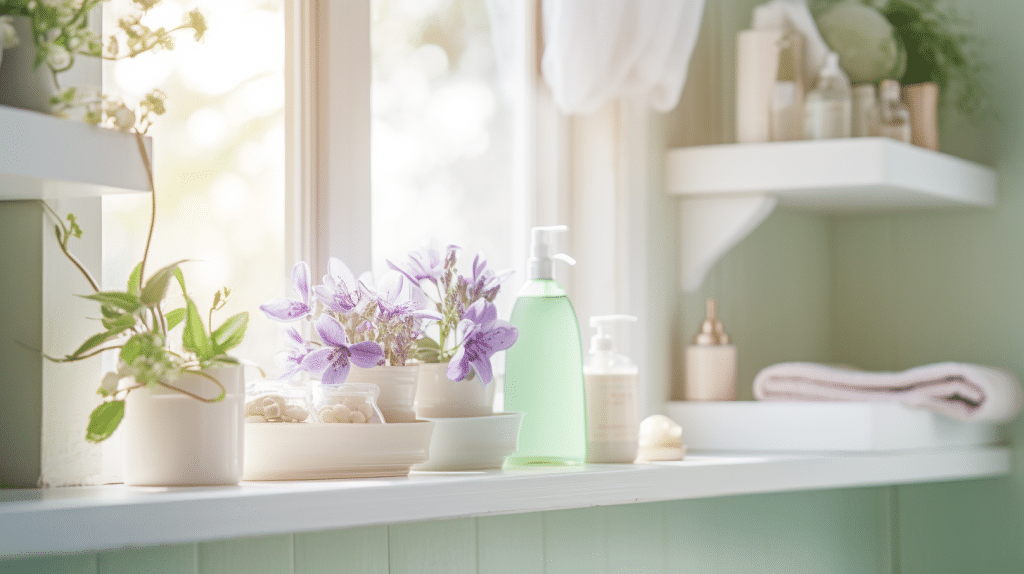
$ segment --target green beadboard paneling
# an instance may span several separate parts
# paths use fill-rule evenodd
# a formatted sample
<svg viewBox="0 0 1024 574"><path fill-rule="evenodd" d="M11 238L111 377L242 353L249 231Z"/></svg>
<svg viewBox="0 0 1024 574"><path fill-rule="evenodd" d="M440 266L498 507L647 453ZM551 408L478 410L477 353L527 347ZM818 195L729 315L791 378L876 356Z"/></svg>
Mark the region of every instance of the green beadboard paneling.
<svg viewBox="0 0 1024 574"><path fill-rule="evenodd" d="M0 574L97 574L97 554L77 554L75 555L60 555L20 559L0 560Z"/></svg>
<svg viewBox="0 0 1024 574"><path fill-rule="evenodd" d="M182 544L165 546L125 549L101 552L99 556L99 574L198 574L198 548L196 544Z"/></svg>
<svg viewBox="0 0 1024 574"><path fill-rule="evenodd" d="M390 565L390 574L475 574L477 570L477 536L476 519L472 518L434 521L409 524L392 525L388 527L388 537Z"/></svg>
<svg viewBox="0 0 1024 574"><path fill-rule="evenodd" d="M544 548L543 517L542 513L528 513L477 518L477 554L479 574L544 574Z"/></svg>
<svg viewBox="0 0 1024 574"><path fill-rule="evenodd" d="M543 514L545 573L550 574L601 574L607 572L607 552L606 509L599 507L586 508L547 512Z"/></svg>
<svg viewBox="0 0 1024 574"><path fill-rule="evenodd" d="M617 574L645 574L665 571L667 560L665 542L665 505L658 503L648 503L606 507L605 512L605 526L607 534L607 572Z"/></svg>
<svg viewBox="0 0 1024 574"><path fill-rule="evenodd" d="M342 573L377 574L388 574L388 526L374 526L294 535L295 574L335 574Z"/></svg>
<svg viewBox="0 0 1024 574"><path fill-rule="evenodd" d="M198 549L198 574L293 574L293 535L280 535L201 543Z"/></svg>
<svg viewBox="0 0 1024 574"><path fill-rule="evenodd" d="M803 572L846 574L890 573L879 508L886 493L884 489L857 489L852 490L729 497L722 499L671 502L664 505L667 527L665 532L668 561L666 572L714 574L732 573Z"/></svg>

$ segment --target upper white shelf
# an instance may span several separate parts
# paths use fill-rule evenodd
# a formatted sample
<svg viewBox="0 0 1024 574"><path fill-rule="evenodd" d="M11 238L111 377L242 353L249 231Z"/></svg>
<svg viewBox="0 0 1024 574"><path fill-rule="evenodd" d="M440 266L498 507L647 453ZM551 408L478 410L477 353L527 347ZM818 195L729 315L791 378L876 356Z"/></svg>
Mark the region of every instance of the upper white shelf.
<svg viewBox="0 0 1024 574"><path fill-rule="evenodd" d="M885 138L846 138L830 140L718 145L671 149L667 154L666 177L668 192L682 196L705 197L724 197L748 195L768 195L777 197L780 205L806 209L833 212L867 211L954 206L990 206L995 204L997 187L996 170L966 160Z"/></svg>
<svg viewBox="0 0 1024 574"><path fill-rule="evenodd" d="M56 199L63 197L99 196L103 194L148 191L149 185L134 136L52 116L0 105L0 200ZM151 140L146 137L147 152L152 156Z"/></svg>
<svg viewBox="0 0 1024 574"><path fill-rule="evenodd" d="M962 447L839 455L771 454L690 455L685 461L642 465L589 465L585 467L464 473L413 473L407 478L288 482L249 482L237 487L159 488L112 486L0 491L0 558L48 553L85 551L335 529L369 525L670 500L717 497L744 494L900 484L995 477L1009 474L1009 450L1001 447Z"/></svg>
<svg viewBox="0 0 1024 574"><path fill-rule="evenodd" d="M691 292L699 289L707 272L732 247L760 225L777 205L833 213L870 212L964 206L994 206L997 193L997 177L993 168L886 138L846 138L827 140L703 146L668 150L666 158L666 191L679 197L682 288Z"/></svg>

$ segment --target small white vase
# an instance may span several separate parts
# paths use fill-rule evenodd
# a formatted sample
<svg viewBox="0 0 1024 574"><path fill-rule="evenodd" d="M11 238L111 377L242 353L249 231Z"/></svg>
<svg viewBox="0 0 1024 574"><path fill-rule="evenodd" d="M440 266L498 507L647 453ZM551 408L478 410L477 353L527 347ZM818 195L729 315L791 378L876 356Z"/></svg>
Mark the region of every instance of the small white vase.
<svg viewBox="0 0 1024 574"><path fill-rule="evenodd" d="M428 363L420 366L419 384L416 392L415 409L418 418L443 418L487 416L493 414L494 384L483 384L472 370L468 377L461 381L450 381L447 376L447 363Z"/></svg>
<svg viewBox="0 0 1024 574"><path fill-rule="evenodd" d="M380 394L377 400L377 405L384 417L386 423L406 423L416 421L416 414L414 410L414 403L419 373L419 365L393 366L380 366L367 369L363 369L353 365L346 382L376 384L380 389Z"/></svg>
<svg viewBox="0 0 1024 574"><path fill-rule="evenodd" d="M124 419L121 426L123 430L123 479L125 484L137 486L188 486L237 484L242 478L244 455L244 387L243 366L229 366L204 371L225 386L226 394L223 400L213 403L204 402L167 388L141 389L130 392L126 400ZM202 397L215 398L221 391L213 382L199 375L187 374L175 381L173 385Z"/></svg>

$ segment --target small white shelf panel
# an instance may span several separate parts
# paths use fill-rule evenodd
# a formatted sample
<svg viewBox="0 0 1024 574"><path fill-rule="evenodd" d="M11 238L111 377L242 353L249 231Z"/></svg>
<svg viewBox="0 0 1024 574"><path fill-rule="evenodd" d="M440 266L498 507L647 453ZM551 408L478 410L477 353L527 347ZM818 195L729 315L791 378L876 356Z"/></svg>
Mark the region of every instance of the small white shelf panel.
<svg viewBox="0 0 1024 574"><path fill-rule="evenodd" d="M164 488L113 486L0 491L0 558L51 553L86 551L322 530L417 521L733 495L987 478L1009 474L1009 449L1000 447L962 447L958 448L836 455L761 454L689 455L685 461L642 465L590 465L573 469L540 469L467 473L414 473L408 478L289 482L247 482L238 487Z"/></svg>
<svg viewBox="0 0 1024 574"><path fill-rule="evenodd" d="M63 197L84 197L115 193L149 191L149 185L134 135L119 132L35 112L0 105L0 200L56 199ZM152 158L151 140L147 137L146 146Z"/></svg>
<svg viewBox="0 0 1024 574"><path fill-rule="evenodd" d="M997 181L995 170L969 161L886 138L847 138L829 140L718 145L672 149L667 152L666 179L669 193L693 197L724 197L746 195L768 195L777 197L781 205L804 209L832 212L849 212L963 206L990 206L995 204Z"/></svg>
<svg viewBox="0 0 1024 574"><path fill-rule="evenodd" d="M728 251L761 224L777 205L831 213L845 213L995 205L998 181L993 168L886 138L846 138L828 140L718 145L669 149L666 158L666 185L668 193L679 196L682 290L690 292L698 290L710 268Z"/></svg>

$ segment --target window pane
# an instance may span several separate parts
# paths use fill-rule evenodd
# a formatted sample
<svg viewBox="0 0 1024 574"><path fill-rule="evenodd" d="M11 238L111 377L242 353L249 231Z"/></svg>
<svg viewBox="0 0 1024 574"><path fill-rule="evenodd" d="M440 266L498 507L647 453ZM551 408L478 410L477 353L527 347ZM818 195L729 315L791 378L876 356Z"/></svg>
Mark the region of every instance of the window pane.
<svg viewBox="0 0 1024 574"><path fill-rule="evenodd" d="M153 127L158 214L147 273L180 259L194 260L182 265L189 290L205 320L214 292L225 286L233 290L229 304L213 315L215 325L238 312L249 311L252 319L244 343L232 354L258 362L269 374L278 372L272 358L280 344L278 326L264 318L256 307L270 298L282 296L282 278L286 276L284 257L284 31L283 0L165 0L149 14L151 26L177 26L186 12L198 5L210 26L202 44L183 34L177 39L176 49L113 63L105 71L105 89L132 104L155 86L167 93L167 111ZM104 200L104 284L109 288L122 288L131 269L141 259L149 221L149 197L142 195L109 197ZM125 3L120 0L104 5L113 14L125 10Z"/></svg>
<svg viewBox="0 0 1024 574"><path fill-rule="evenodd" d="M464 248L461 270L466 273L475 253L482 250L495 270L521 267L516 243L525 235L516 227L519 202L514 188L513 133L513 111L510 98L502 91L492 26L508 25L488 13L488 3L481 0L373 0L372 170L373 252L375 271L384 270L384 259L402 260L410 250L456 244ZM506 284L498 301L499 313L507 319L520 277L515 277Z"/></svg>

